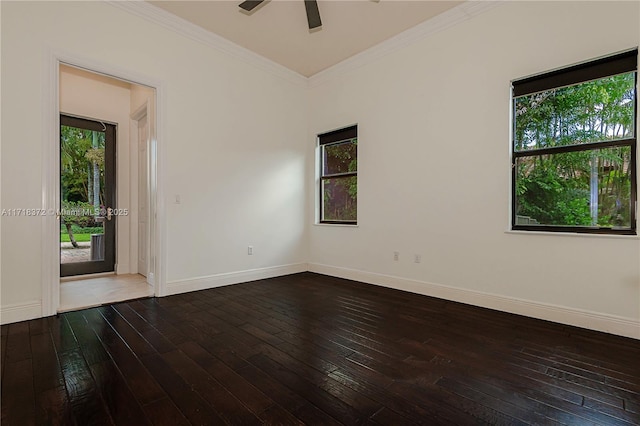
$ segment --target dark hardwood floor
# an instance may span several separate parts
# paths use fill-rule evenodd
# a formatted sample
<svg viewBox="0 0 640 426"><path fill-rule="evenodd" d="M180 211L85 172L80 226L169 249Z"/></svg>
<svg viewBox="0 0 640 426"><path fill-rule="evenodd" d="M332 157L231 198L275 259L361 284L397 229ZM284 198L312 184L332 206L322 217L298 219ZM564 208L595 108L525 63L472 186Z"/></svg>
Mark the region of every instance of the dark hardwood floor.
<svg viewBox="0 0 640 426"><path fill-rule="evenodd" d="M365 424L398 425L536 424L623 425L640 424L640 341L634 340L320 275L305 273L163 298L131 301L1 327L2 385L2 425L59 424L91 425L286 424Z"/></svg>

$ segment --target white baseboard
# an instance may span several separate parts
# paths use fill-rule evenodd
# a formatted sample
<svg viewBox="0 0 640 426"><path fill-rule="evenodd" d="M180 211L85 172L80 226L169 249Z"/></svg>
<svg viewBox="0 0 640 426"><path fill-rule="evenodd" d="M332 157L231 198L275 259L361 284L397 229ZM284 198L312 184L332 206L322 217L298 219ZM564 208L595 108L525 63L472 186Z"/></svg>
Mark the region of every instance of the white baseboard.
<svg viewBox="0 0 640 426"><path fill-rule="evenodd" d="M352 280L401 290L468 304L555 322L637 339L640 339L640 320L593 312L498 295L414 280L346 268L310 263L308 267L308 271Z"/></svg>
<svg viewBox="0 0 640 426"><path fill-rule="evenodd" d="M40 299L17 304L5 305L0 308L0 323L2 325L16 322L28 320L42 317L42 305Z"/></svg>
<svg viewBox="0 0 640 426"><path fill-rule="evenodd" d="M130 266L129 263L118 263L116 266L116 274L121 275L126 274L130 274L131 272Z"/></svg>
<svg viewBox="0 0 640 426"><path fill-rule="evenodd" d="M182 280L171 281L167 283L167 296L192 291L202 290L212 288L228 285L281 276L308 271L308 265L304 263L293 264L269 267L235 272L225 273Z"/></svg>
<svg viewBox="0 0 640 426"><path fill-rule="evenodd" d="M292 264L219 274L182 280L167 282L167 295L171 295L286 275L308 271L362 282L492 309L613 334L632 338L640 339L640 320L628 318L504 296L387 275L314 263L298 263ZM42 306L40 300L35 300L0 307L0 324L7 324L42 317Z"/></svg>

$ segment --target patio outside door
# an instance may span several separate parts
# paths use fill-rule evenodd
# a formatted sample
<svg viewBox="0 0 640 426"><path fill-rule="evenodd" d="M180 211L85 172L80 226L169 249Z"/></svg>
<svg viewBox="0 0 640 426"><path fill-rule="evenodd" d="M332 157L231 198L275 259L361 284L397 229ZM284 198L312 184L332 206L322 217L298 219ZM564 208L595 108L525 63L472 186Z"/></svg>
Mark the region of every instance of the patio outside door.
<svg viewBox="0 0 640 426"><path fill-rule="evenodd" d="M116 125L65 115L60 115L60 122L60 184L60 277L115 271L115 225L117 214L115 207L115 147Z"/></svg>

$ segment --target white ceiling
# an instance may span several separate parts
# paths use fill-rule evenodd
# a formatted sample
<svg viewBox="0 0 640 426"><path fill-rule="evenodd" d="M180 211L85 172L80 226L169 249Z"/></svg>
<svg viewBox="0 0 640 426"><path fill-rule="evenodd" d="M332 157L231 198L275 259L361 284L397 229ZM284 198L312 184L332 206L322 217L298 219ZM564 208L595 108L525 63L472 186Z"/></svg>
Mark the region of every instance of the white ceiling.
<svg viewBox="0 0 640 426"><path fill-rule="evenodd" d="M317 0L323 25L320 30L309 31L303 0L269 0L249 14L238 7L242 0L185 0L157 1L149 0L150 3L286 67L306 77L313 75L456 6L463 1L403 0Z"/></svg>

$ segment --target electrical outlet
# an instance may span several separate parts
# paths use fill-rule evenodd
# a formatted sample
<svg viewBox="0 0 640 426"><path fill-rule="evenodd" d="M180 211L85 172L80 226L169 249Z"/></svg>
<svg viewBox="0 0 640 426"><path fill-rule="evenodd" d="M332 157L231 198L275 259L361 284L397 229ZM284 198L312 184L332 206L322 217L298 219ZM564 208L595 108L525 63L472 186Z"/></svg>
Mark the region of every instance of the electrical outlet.
<svg viewBox="0 0 640 426"><path fill-rule="evenodd" d="M415 254L414 257L414 262L417 263L421 263L421 255L419 254Z"/></svg>
<svg viewBox="0 0 640 426"><path fill-rule="evenodd" d="M253 255L253 246L248 246L248 250L247 251L248 255Z"/></svg>
<svg viewBox="0 0 640 426"><path fill-rule="evenodd" d="M399 253L398 251L394 251L393 254L393 260L395 261L399 261Z"/></svg>

